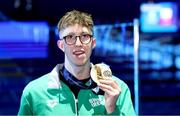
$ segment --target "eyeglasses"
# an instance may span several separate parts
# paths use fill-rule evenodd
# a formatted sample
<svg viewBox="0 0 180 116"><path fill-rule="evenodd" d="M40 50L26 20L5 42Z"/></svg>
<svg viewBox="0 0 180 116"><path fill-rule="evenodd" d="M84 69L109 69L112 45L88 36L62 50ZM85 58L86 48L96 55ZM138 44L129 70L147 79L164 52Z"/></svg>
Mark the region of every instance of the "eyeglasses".
<svg viewBox="0 0 180 116"><path fill-rule="evenodd" d="M92 35L88 34L83 34L78 36L72 35L68 35L63 37L64 41L65 39L66 44L71 45L75 44L77 40L77 37L79 37L80 41L82 44L86 44L90 43L91 39L92 39Z"/></svg>

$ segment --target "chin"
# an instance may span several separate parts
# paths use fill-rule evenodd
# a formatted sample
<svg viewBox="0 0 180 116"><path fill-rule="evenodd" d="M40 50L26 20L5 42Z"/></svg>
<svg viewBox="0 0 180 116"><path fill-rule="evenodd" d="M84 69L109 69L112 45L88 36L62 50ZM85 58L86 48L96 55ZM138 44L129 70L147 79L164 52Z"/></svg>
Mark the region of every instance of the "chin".
<svg viewBox="0 0 180 116"><path fill-rule="evenodd" d="M88 62L84 61L78 61L74 63L74 64L78 66L82 66L86 64Z"/></svg>
<svg viewBox="0 0 180 116"><path fill-rule="evenodd" d="M76 66L81 66L85 65L85 63L75 63Z"/></svg>

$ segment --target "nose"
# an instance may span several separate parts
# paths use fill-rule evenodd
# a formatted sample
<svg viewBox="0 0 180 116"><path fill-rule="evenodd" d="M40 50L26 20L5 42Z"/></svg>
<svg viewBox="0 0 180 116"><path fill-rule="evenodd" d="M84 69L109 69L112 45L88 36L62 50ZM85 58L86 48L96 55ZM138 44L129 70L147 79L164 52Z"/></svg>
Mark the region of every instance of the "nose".
<svg viewBox="0 0 180 116"><path fill-rule="evenodd" d="M75 45L77 46L81 46L82 44L80 40L80 37L78 35L76 38L76 41Z"/></svg>

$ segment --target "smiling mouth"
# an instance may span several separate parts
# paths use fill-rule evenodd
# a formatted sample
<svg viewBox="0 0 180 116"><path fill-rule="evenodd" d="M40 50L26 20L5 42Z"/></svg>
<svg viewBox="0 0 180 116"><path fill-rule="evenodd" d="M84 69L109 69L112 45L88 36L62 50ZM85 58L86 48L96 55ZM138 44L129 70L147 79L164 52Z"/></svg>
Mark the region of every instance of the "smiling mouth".
<svg viewBox="0 0 180 116"><path fill-rule="evenodd" d="M72 53L75 55L80 55L86 53L83 51L76 51Z"/></svg>

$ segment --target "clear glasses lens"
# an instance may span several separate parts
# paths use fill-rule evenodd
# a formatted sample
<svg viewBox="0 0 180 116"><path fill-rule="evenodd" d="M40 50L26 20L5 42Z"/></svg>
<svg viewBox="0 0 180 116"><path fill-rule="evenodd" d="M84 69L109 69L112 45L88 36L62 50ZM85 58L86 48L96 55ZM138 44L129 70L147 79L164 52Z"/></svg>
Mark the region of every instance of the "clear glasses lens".
<svg viewBox="0 0 180 116"><path fill-rule="evenodd" d="M77 40L77 37L79 37L79 38L81 42L81 43L86 44L87 44L91 41L92 35L88 34L84 34L79 36L68 35L62 38L66 40L64 41L69 45L75 44Z"/></svg>

